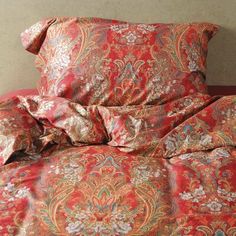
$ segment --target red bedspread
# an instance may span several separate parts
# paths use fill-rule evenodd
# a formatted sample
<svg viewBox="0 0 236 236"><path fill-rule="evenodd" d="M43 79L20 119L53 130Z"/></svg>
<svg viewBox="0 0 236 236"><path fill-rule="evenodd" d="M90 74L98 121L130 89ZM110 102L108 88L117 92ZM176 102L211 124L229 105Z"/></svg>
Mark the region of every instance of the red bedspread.
<svg viewBox="0 0 236 236"><path fill-rule="evenodd" d="M0 173L0 235L110 235L210 235L236 235L236 100L236 96L217 97L198 94L160 105L117 107L90 106L84 107L62 98L34 96L18 96L0 104Z"/></svg>

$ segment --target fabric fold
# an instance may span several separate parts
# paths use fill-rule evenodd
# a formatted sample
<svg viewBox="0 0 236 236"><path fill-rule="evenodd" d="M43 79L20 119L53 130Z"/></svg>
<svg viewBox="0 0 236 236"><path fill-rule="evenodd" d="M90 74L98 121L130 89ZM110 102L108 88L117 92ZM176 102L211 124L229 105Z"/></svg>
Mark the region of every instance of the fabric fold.
<svg viewBox="0 0 236 236"><path fill-rule="evenodd" d="M148 157L163 158L170 158L174 156L191 152L208 150L225 146L235 146L236 142L236 101L235 96L231 96L219 98L201 94L195 94L161 105L145 105L121 107L85 106L85 107L66 99L58 97L34 96L18 96L0 104L1 164L4 164L13 153L20 151L27 154L38 154L43 151L47 151L52 145L56 148L70 146L77 146L101 144L106 144L110 146L117 147L121 151Z"/></svg>

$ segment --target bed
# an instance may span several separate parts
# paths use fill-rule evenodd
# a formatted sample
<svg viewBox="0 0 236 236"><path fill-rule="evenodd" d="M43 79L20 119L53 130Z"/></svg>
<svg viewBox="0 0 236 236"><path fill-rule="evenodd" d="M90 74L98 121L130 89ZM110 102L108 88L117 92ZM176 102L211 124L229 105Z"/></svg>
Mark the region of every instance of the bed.
<svg viewBox="0 0 236 236"><path fill-rule="evenodd" d="M209 88L209 95L205 80L207 45L210 38L214 36L220 26L208 23L174 24L137 24L97 18L63 17L55 17L40 21L22 33L21 37L24 48L36 55L36 65L41 75L37 90L22 90L1 96L0 114L0 235L150 235L197 235L236 235L236 148L236 105L235 88L219 90L215 87Z"/></svg>

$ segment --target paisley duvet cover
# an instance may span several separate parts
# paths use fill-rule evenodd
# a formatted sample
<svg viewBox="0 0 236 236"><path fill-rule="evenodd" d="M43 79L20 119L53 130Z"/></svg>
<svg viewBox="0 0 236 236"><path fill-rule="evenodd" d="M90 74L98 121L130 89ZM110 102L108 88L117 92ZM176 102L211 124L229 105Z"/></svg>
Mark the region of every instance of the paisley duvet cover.
<svg viewBox="0 0 236 236"><path fill-rule="evenodd" d="M161 235L165 236L172 235L236 235L236 96L213 97L196 93L161 105L144 105L113 107L95 106L82 106L64 98L36 96L17 96L0 104L0 235L97 235Z"/></svg>

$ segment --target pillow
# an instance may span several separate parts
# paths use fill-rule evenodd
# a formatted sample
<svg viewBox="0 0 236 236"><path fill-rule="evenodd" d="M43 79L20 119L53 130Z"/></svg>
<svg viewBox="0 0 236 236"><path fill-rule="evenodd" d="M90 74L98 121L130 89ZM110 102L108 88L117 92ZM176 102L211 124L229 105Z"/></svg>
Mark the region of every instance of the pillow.
<svg viewBox="0 0 236 236"><path fill-rule="evenodd" d="M219 26L208 23L174 24L151 24L129 23L121 21L96 18L62 18L48 19L38 22L21 34L23 46L29 51L36 54L36 66L42 75L38 88L40 95L65 97L83 105L103 105L107 106L153 104L161 104L197 92L206 93L205 77L207 49L208 42L217 31Z"/></svg>

